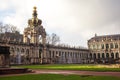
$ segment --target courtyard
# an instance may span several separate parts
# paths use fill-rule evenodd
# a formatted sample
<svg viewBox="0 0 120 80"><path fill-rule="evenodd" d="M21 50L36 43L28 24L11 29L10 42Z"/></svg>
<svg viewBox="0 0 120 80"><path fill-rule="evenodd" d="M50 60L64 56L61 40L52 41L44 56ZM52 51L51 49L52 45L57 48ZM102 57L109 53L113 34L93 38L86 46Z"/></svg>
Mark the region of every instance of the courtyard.
<svg viewBox="0 0 120 80"><path fill-rule="evenodd" d="M92 64L47 64L43 65L25 65L13 66L10 67L14 68L28 68L32 70L32 73L15 74L1 75L0 76L0 80L27 80L25 79L34 80L75 80L73 79L78 80L120 80L120 70L119 66L115 64L114 66L112 63L112 65Z"/></svg>

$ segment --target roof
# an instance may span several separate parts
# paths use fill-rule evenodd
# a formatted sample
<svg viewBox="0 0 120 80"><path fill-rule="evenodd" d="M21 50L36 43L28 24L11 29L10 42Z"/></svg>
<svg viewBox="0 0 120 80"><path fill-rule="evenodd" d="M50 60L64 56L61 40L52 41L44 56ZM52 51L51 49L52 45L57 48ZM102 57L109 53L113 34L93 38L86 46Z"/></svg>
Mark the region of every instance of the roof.
<svg viewBox="0 0 120 80"><path fill-rule="evenodd" d="M108 39L116 40L120 40L120 34L114 34L112 35L105 35L92 37L92 38L88 40L88 42L91 41L95 40L98 41Z"/></svg>
<svg viewBox="0 0 120 80"><path fill-rule="evenodd" d="M17 32L16 33L6 32L5 33L1 33L0 36L0 40L4 40L17 41L15 42L19 41L17 42L22 42L23 38L23 35Z"/></svg>

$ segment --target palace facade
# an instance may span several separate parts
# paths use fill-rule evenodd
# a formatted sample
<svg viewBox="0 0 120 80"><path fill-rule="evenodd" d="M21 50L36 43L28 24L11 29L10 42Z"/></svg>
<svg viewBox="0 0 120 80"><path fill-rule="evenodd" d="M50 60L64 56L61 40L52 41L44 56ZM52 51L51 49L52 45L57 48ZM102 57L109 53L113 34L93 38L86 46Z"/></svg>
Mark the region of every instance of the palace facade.
<svg viewBox="0 0 120 80"><path fill-rule="evenodd" d="M48 44L46 44L46 32L43 26L42 25L42 20L38 19L37 16L37 11L35 6L33 12L32 16L33 16L32 18L28 20L28 24L27 28L24 29L24 34L21 34L17 32L13 33L8 32L2 33L0 35L0 45L1 47L5 47L9 48L9 53L10 59L6 61L11 61L8 63L13 64L44 64L48 63L53 64L64 64L69 63L67 64L74 63L88 63L88 59L87 61L89 50L84 48L69 47L63 46L56 46ZM0 58L0 67L2 66L6 59L6 55L2 52L1 51ZM42 42L39 42L39 38L41 37L42 38Z"/></svg>
<svg viewBox="0 0 120 80"><path fill-rule="evenodd" d="M46 43L46 33L45 29L42 25L42 20L39 19L38 20L36 7L34 7L32 16L33 16L32 18L28 20L28 25L24 30L24 32L25 33L21 34L18 32L12 33L8 32L2 33L0 35L0 67L4 67L9 65L7 64L74 64L93 63L120 63L120 34L116 35L111 35L97 36L97 35L89 40L88 41L88 49L86 48L67 47L65 46L57 46L49 44ZM39 42L39 39L41 36L42 42ZM6 64L3 63L5 62Z"/></svg>
<svg viewBox="0 0 120 80"><path fill-rule="evenodd" d="M88 41L88 47L90 52L89 53L89 57L90 63L120 63L120 34L115 34L117 35L110 35L98 36L96 35L89 40Z"/></svg>

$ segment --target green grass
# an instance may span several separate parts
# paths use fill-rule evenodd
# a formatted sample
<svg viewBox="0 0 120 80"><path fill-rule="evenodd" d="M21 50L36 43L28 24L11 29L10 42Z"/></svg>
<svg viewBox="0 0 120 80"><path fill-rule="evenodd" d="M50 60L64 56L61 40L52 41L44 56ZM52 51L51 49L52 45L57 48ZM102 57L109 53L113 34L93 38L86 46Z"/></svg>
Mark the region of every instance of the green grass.
<svg viewBox="0 0 120 80"><path fill-rule="evenodd" d="M79 65L81 64L54 64L50 65L29 65L15 66L12 67L16 67L26 68L33 69L42 69L55 70L77 70L90 71L113 71L120 72L120 68L108 68L103 65L92 65L88 64L90 65L85 64ZM109 66L109 65L108 64L108 66Z"/></svg>
<svg viewBox="0 0 120 80"><path fill-rule="evenodd" d="M83 76L77 75L67 75L53 74L40 74L32 75L34 74L30 74L28 75L14 76L4 77L0 77L0 80L120 80L120 78L118 77L104 76L91 76L85 75L87 76L83 75L85 76L81 75Z"/></svg>

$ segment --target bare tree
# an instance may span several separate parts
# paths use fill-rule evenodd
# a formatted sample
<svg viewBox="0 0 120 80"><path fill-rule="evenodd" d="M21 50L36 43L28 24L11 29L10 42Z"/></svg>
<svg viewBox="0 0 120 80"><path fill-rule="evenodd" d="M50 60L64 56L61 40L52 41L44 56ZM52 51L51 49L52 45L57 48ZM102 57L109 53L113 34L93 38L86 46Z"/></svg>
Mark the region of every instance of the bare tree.
<svg viewBox="0 0 120 80"><path fill-rule="evenodd" d="M4 23L0 22L0 33L3 33L3 24Z"/></svg>
<svg viewBox="0 0 120 80"><path fill-rule="evenodd" d="M47 34L46 39L46 43L54 45L58 44L60 42L60 38L57 34L53 33L51 35Z"/></svg>
<svg viewBox="0 0 120 80"><path fill-rule="evenodd" d="M11 25L10 24L6 24L3 26L4 32L11 32L11 28L10 30Z"/></svg>
<svg viewBox="0 0 120 80"><path fill-rule="evenodd" d="M60 43L60 38L57 34L53 33L52 32L51 39L51 44L54 45L56 45L59 41Z"/></svg>
<svg viewBox="0 0 120 80"><path fill-rule="evenodd" d="M18 32L17 27L13 25L11 25L10 29L11 27L11 32L14 33L17 31L18 33L19 31Z"/></svg>
<svg viewBox="0 0 120 80"><path fill-rule="evenodd" d="M1 21L0 23L0 33L11 32L12 33L19 32L18 28L16 26L9 24L3 24Z"/></svg>
<svg viewBox="0 0 120 80"><path fill-rule="evenodd" d="M46 43L49 44L51 43L51 37L48 33L46 36Z"/></svg>

